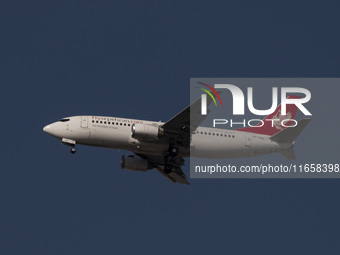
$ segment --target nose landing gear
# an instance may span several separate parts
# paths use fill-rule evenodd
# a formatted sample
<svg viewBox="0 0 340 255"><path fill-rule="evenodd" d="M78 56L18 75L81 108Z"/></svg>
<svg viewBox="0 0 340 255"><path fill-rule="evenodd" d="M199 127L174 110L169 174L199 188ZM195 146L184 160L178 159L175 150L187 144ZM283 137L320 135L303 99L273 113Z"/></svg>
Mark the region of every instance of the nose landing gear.
<svg viewBox="0 0 340 255"><path fill-rule="evenodd" d="M75 146L71 147L70 153L71 152L72 154L76 153L76 147Z"/></svg>
<svg viewBox="0 0 340 255"><path fill-rule="evenodd" d="M75 144L76 146L76 141L70 139L62 138L62 143L68 146L71 146L71 150L69 151L73 154L76 153L76 149Z"/></svg>

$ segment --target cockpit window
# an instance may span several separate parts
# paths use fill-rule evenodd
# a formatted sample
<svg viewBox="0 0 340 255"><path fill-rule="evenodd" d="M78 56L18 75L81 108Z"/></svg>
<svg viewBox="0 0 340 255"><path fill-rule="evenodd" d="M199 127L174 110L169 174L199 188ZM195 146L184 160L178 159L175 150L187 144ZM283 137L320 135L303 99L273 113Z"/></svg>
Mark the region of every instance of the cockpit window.
<svg viewBox="0 0 340 255"><path fill-rule="evenodd" d="M62 119L58 121L62 122L66 122L70 120L71 119Z"/></svg>

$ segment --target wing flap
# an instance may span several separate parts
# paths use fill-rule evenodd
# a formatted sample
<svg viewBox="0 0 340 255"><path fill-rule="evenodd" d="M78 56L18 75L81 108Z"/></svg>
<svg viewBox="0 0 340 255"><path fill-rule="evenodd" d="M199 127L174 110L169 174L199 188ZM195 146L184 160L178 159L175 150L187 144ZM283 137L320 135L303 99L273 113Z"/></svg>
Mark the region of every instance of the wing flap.
<svg viewBox="0 0 340 255"><path fill-rule="evenodd" d="M172 166L172 170L169 174L164 171L165 161L164 157L160 156L156 156L144 154L139 154L139 153L135 155L137 155L142 158L147 159L152 166L160 173L169 180L174 183L189 184L190 184L187 180L185 175L180 166L181 162L185 163L183 158L178 156L173 158L172 157L171 163L173 164Z"/></svg>
<svg viewBox="0 0 340 255"><path fill-rule="evenodd" d="M164 167L159 165L159 166L156 167L156 170L169 180L174 183L189 184L190 184L187 180L185 175L181 168L177 167L173 167L172 172L168 174L164 172Z"/></svg>

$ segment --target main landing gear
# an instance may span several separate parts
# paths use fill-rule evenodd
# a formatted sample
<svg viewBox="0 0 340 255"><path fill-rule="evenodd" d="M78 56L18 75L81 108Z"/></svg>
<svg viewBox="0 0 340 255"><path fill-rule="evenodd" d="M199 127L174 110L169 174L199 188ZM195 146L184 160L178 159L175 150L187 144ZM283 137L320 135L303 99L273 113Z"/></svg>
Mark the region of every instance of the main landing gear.
<svg viewBox="0 0 340 255"><path fill-rule="evenodd" d="M178 148L177 148L172 145L170 145L167 151L167 155L164 158L164 172L167 174L171 173L173 168L173 165L169 163L172 162L174 163L176 161L176 157L178 153Z"/></svg>
<svg viewBox="0 0 340 255"><path fill-rule="evenodd" d="M172 171L172 165L170 164L165 164L164 168L164 172L167 174L171 173Z"/></svg>
<svg viewBox="0 0 340 255"><path fill-rule="evenodd" d="M171 145L170 144L168 151L170 156L172 157L176 157L178 153L178 148L174 147Z"/></svg>

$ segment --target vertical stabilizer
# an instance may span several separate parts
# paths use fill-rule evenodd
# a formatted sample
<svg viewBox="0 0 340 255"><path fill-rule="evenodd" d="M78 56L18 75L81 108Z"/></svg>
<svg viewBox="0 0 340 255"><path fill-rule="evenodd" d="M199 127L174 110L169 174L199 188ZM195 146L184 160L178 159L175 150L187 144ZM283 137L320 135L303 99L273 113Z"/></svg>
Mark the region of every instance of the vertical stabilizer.
<svg viewBox="0 0 340 255"><path fill-rule="evenodd" d="M286 115L282 115L281 112L281 104L280 104L273 113L264 118L259 124L254 127L252 127L237 129L239 131L268 135L271 136L285 129L286 129L287 126L291 126L293 123L293 121L286 121L284 120L291 119L295 119L295 117L298 107L294 104L288 104L286 107ZM299 96L294 96L292 95L287 98L289 99L293 99L302 98ZM282 125L282 121L284 121L283 123L285 126Z"/></svg>
<svg viewBox="0 0 340 255"><path fill-rule="evenodd" d="M312 119L301 119L295 127L289 127L274 135L270 138L272 140L276 142L283 143L290 143L294 141L301 132L307 125L311 120Z"/></svg>

